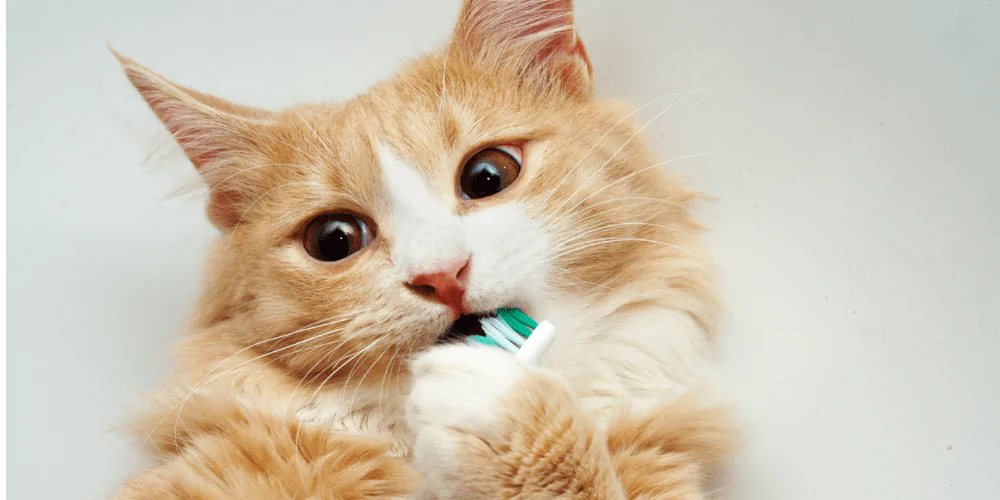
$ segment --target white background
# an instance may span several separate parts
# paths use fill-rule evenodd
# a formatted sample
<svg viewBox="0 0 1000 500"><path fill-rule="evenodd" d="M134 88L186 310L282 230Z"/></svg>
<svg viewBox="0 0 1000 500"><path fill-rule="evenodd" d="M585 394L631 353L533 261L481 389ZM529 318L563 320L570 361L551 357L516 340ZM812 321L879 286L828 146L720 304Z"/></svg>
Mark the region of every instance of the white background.
<svg viewBox="0 0 1000 500"><path fill-rule="evenodd" d="M636 1L579 1L578 20L603 94L622 96L638 105L667 93L717 88L687 100L650 127L648 137L667 157L714 152L678 165L718 201L700 207L723 277L729 312L720 348L748 431L748 445L720 484L719 497L738 499L1000 499L1000 264L1000 4L995 1ZM105 42L183 84L243 102L273 107L309 100L346 98L392 72L399 60L443 42L458 11L458 1L158 2L129 0L89 2L13 0L8 4L8 492L11 498L102 498L140 463L133 444L112 430L124 421L139 391L154 387L170 367L167 346L180 334L198 288L200 259L213 235L198 197L168 198L170 193L195 177L182 158L150 154L172 150L159 125L120 73Z"/></svg>

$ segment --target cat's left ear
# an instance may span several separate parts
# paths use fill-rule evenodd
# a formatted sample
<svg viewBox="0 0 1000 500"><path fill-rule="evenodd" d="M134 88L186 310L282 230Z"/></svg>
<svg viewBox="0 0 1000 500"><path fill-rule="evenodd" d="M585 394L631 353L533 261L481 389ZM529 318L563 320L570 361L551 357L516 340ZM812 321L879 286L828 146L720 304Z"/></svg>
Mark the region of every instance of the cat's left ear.
<svg viewBox="0 0 1000 500"><path fill-rule="evenodd" d="M465 0L454 34L453 44L490 66L514 64L518 73L524 78L549 83L555 83L564 89L576 94L589 95L593 85L593 70L588 56L574 26L572 0Z"/></svg>
<svg viewBox="0 0 1000 500"><path fill-rule="evenodd" d="M240 105L175 84L136 62L112 50L127 76L152 110L173 136L210 188L208 214L212 223L221 229L231 229L238 223L259 187L256 177L261 173L253 169L244 169L259 155L266 132L274 123L274 114L269 111Z"/></svg>

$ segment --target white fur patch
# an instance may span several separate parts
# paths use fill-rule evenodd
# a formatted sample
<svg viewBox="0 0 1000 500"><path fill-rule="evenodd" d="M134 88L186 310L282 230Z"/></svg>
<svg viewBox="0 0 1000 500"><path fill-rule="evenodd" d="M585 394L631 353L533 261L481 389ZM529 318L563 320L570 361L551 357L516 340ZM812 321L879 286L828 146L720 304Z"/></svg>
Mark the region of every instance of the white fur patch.
<svg viewBox="0 0 1000 500"><path fill-rule="evenodd" d="M395 388L388 385L377 385L372 387L334 388L311 397L308 405L297 410L296 417L303 424L330 431L364 435L377 435L390 438L391 452L396 455L405 455L409 449L409 435L401 425L403 418L401 395L397 393ZM287 404L279 403L274 411L283 416L288 408ZM260 401L253 403L259 408Z"/></svg>
<svg viewBox="0 0 1000 500"><path fill-rule="evenodd" d="M434 197L423 178L407 164L397 157L387 145L379 144L378 153L384 183L386 187L392 210L394 232L393 236L394 244L391 252L392 260L405 279L424 273L435 272L447 264L467 258L469 254L461 221L441 201Z"/></svg>
<svg viewBox="0 0 1000 500"><path fill-rule="evenodd" d="M511 305L524 306L537 301L544 292L547 273L546 258L550 242L537 222L529 217L521 204L512 202L479 210L462 217L462 223L472 256L468 272L468 289L465 302L472 310L483 311Z"/></svg>

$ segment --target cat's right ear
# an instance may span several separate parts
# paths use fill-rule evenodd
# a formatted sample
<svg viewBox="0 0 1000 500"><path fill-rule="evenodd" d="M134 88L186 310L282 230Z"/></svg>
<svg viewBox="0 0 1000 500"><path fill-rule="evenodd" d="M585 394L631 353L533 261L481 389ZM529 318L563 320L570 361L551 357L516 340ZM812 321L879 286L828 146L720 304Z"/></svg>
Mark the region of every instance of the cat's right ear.
<svg viewBox="0 0 1000 500"><path fill-rule="evenodd" d="M593 70L587 53L577 34L573 19L573 0L465 0L453 36L453 43L492 67L513 65L515 71L524 82L545 85L554 83L563 89L577 95L590 96L593 84Z"/></svg>
<svg viewBox="0 0 1000 500"><path fill-rule="evenodd" d="M208 212L211 222L221 229L232 229L242 216L242 207L253 189L250 179L238 179L245 176L235 175L259 149L258 141L274 118L272 112L236 104L177 85L132 60L110 49L121 65L127 77L184 151L210 188Z"/></svg>

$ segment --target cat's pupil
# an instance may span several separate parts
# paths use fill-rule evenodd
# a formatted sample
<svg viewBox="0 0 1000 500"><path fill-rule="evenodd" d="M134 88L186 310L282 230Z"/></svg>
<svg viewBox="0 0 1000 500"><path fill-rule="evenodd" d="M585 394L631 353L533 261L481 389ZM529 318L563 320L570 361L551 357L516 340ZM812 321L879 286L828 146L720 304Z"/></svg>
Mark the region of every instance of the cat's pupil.
<svg viewBox="0 0 1000 500"><path fill-rule="evenodd" d="M473 166L470 172L469 180L471 191L470 195L476 198L485 197L497 193L502 188L502 177L496 166L486 162L481 162Z"/></svg>
<svg viewBox="0 0 1000 500"><path fill-rule="evenodd" d="M481 150L474 155L464 164L460 180L460 186L464 196L470 199L477 199L494 195L506 189L518 176L521 168L519 161L513 155L502 149L494 147Z"/></svg>
<svg viewBox="0 0 1000 500"><path fill-rule="evenodd" d="M319 238L319 245L321 253L332 260L338 260L347 257L351 252L351 238L354 232L351 226L341 221L333 221L325 226L322 233Z"/></svg>
<svg viewBox="0 0 1000 500"><path fill-rule="evenodd" d="M342 214L329 214L319 216L311 221L306 228L303 240L304 247L310 255L318 260L330 262L343 259L363 249L369 242L371 238L370 231L365 223L352 215Z"/></svg>

